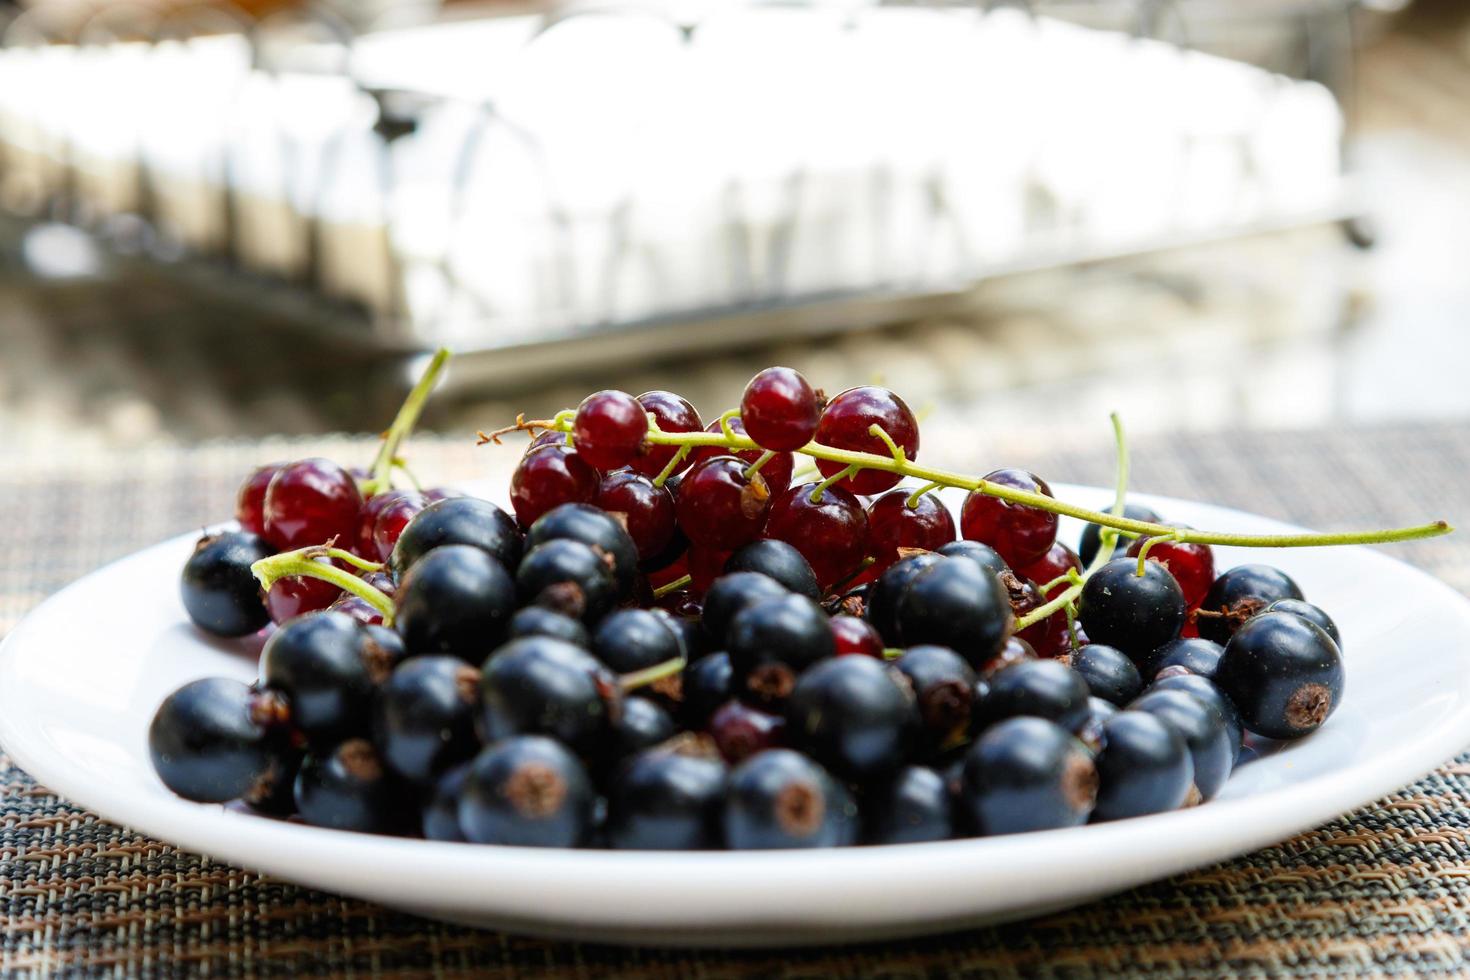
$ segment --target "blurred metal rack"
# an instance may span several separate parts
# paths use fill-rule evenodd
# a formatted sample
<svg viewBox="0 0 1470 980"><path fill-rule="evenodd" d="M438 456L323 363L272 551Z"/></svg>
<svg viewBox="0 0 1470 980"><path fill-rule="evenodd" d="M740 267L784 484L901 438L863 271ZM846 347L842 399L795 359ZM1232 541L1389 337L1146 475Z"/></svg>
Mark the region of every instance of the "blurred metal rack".
<svg viewBox="0 0 1470 980"><path fill-rule="evenodd" d="M1306 0L1266 4L1197 0L870 3L585 4L477 21L445 21L434 7L421 8L417 24L376 30L365 8L311 5L256 19L222 2L173 8L116 7L64 22L43 5L0 24L0 211L86 230L122 271L140 264L316 330L332 329L389 353L408 354L444 342L460 351L454 382L475 385L652 352L667 355L893 322L964 307L967 292L983 278L1354 217L1346 140L1352 135L1354 0ZM787 25L809 45L862 43L883 69L950 32L984 44L977 71L1003 69L1003 45L1072 48L1103 66L1152 65L1122 92L1150 93L1208 74L1222 86L1214 104L1200 101L1198 133L1185 120L1193 92L1160 94L1159 105L1181 115L1157 133L1135 118L1119 140L1147 138L1138 150L1074 138L1090 87L1072 78L1034 103L1056 118L1026 117L1044 75L989 78L996 88L947 90L940 82L981 79L958 46L921 89L894 73L892 93L966 112L923 129L898 108L850 104L890 90L871 80L833 101L857 166L834 151L816 165L779 145L746 155L761 174L698 169L718 156L678 143L681 127L710 139L689 110L728 114L741 133L760 133L771 118L737 120L738 92L681 92L718 81L703 39L723 37L721 68L739 66L753 37L772 42ZM1226 175L1196 188L1165 167L1159 187L1131 186L1158 211L1155 221L1104 213L1107 235L1094 230L1092 149L1116 177L1134 160L1176 153L1184 169L1203 146ZM636 43L688 74L639 82L624 91L670 97L660 119L631 99L624 119L608 118L607 66L578 60L603 47ZM587 149L565 133L583 124L613 135L624 121L634 131L627 147L609 138L602 181L568 181L568 154ZM407 70L393 52L431 49L472 28L488 43L484 54L455 49L459 71ZM985 124L1014 164L1001 181L972 177L977 145L948 138ZM1292 171L1278 143L1302 119L1319 129L1317 170ZM849 132L873 121L936 143L901 158ZM850 52L832 63L862 80L872 68ZM1292 110L1265 136L1251 111ZM686 168L661 170L650 159L674 146ZM793 97L820 83L792 75ZM790 66L760 60L750 78ZM617 68L637 76L637 47ZM1287 191L1270 185L1271 165L1285 174ZM558 69L586 69L556 85ZM782 135L801 136L784 116ZM534 115L538 104L561 130ZM595 118L576 116L582 98Z"/></svg>

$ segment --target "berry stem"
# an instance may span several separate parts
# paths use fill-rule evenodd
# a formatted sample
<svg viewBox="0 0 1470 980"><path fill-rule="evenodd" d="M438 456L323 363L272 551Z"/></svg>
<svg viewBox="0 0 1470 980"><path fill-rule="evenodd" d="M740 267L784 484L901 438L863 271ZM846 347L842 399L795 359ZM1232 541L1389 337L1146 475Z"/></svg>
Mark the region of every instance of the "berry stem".
<svg viewBox="0 0 1470 980"><path fill-rule="evenodd" d="M671 593L679 590L691 584L693 575L687 574L658 587L652 591L655 599L661 598Z"/></svg>
<svg viewBox="0 0 1470 980"><path fill-rule="evenodd" d="M682 446L675 454L652 482L657 487L663 487L668 480L692 451L690 446Z"/></svg>
<svg viewBox="0 0 1470 980"><path fill-rule="evenodd" d="M817 484L810 493L810 501L814 504L820 503L824 491L834 484L857 472L861 467L855 464L848 466Z"/></svg>
<svg viewBox="0 0 1470 980"><path fill-rule="evenodd" d="M1429 538L1451 533L1455 528L1443 520L1415 526L1369 531L1260 535L1178 529L1166 525L1132 519L1071 504L1043 494L989 482L984 479L912 462L897 463L893 458L810 443L797 451L812 458L841 463L850 468L881 470L945 486L979 493L1139 536L1176 535L1175 541L1204 544L1247 547L1310 547L1355 544L1381 544ZM761 449L749 436L716 432L686 432L668 433L651 430L646 439L650 444L701 447L720 447L736 450ZM568 424L544 421L524 422L514 428L552 428L568 432Z"/></svg>
<svg viewBox="0 0 1470 980"><path fill-rule="evenodd" d="M326 546L311 546L258 560L251 567L252 573L266 593L280 579L290 577L310 577L325 580L363 599L382 615L385 625L392 626L396 604L392 598L366 581L335 565L314 560L323 557L341 560L367 571L380 570L383 566L378 563L369 562L343 550Z"/></svg>
<svg viewBox="0 0 1470 980"><path fill-rule="evenodd" d="M765 450L762 455L745 470L743 476L748 480L753 477L776 455L774 450Z"/></svg>
<svg viewBox="0 0 1470 980"><path fill-rule="evenodd" d="M681 672L686 665L686 660L682 655L640 670L620 675L619 684L624 693L652 684Z"/></svg>
<svg viewBox="0 0 1470 980"><path fill-rule="evenodd" d="M918 507L919 501L921 497L930 492L941 487L940 483L930 481L917 489L906 498L905 505L910 509L915 511Z"/></svg>
<svg viewBox="0 0 1470 980"><path fill-rule="evenodd" d="M386 433L372 466L370 477L362 486L363 496L371 496L391 487L391 473L398 459L398 449L415 426L431 393L451 355L447 348L438 348L421 377L407 396Z"/></svg>
<svg viewBox="0 0 1470 980"><path fill-rule="evenodd" d="M1165 537L1150 537L1143 539L1142 543L1139 547L1136 576L1141 578L1145 576L1146 572L1146 568L1145 564L1149 550L1155 545L1165 540L1169 540L1173 536Z"/></svg>

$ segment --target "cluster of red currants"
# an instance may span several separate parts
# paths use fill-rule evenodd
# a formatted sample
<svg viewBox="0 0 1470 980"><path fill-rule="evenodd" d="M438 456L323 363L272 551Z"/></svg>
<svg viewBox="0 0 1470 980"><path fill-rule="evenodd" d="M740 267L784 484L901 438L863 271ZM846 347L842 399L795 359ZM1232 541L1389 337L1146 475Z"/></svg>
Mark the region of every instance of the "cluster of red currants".
<svg viewBox="0 0 1470 980"><path fill-rule="evenodd" d="M1253 564L1216 574L1212 551L1137 507L1119 516L1158 533L1119 539L1116 529L1088 524L1075 551L1060 541L1048 485L1028 472L1002 469L970 485L957 526L933 484L898 488L920 449L917 419L896 393L868 385L825 399L795 370L771 367L750 381L739 408L706 425L688 402L668 392L598 392L554 420L516 425L535 434L510 483L513 517L481 498L394 490L318 458L260 469L239 491L239 530L207 535L184 568L182 598L195 623L222 636L252 634L274 619L254 686L214 678L190 683L163 702L149 732L154 766L167 786L191 800L233 802L327 827L483 843L658 849L760 848L908 842L1043 829L1156 813L1213 797L1237 762L1245 733L1292 739L1316 730L1341 701L1343 674L1337 627L1283 572ZM814 459L812 478L797 480L797 453Z"/></svg>

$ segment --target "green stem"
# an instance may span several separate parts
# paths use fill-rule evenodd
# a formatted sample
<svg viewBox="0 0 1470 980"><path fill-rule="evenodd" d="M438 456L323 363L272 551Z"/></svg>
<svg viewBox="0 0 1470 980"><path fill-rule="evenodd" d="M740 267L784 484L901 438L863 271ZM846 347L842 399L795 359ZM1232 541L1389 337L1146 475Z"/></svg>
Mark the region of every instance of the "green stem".
<svg viewBox="0 0 1470 980"><path fill-rule="evenodd" d="M910 509L917 509L919 500L921 497L930 492L941 487L941 484L934 482L928 482L909 495L904 504Z"/></svg>
<svg viewBox="0 0 1470 980"><path fill-rule="evenodd" d="M661 598L671 593L679 590L691 584L692 580L692 575L687 574L653 590L653 595L655 599Z"/></svg>
<svg viewBox="0 0 1470 980"><path fill-rule="evenodd" d="M625 693L651 684L681 672L686 665L685 657L679 656L640 670L621 675L618 682Z"/></svg>
<svg viewBox="0 0 1470 980"><path fill-rule="evenodd" d="M690 446L682 446L678 450L658 475L654 478L653 482L656 487L663 487L668 479L673 475L692 450Z"/></svg>
<svg viewBox="0 0 1470 980"><path fill-rule="evenodd" d="M848 466L817 484L810 493L810 501L814 504L820 503L824 491L836 483L856 473L861 467L855 464Z"/></svg>
<svg viewBox="0 0 1470 980"><path fill-rule="evenodd" d="M382 564L367 561L340 549L321 546L313 546L293 551L281 553L255 562L250 569L264 591L268 591L280 579L290 577L310 577L325 580L363 599L382 615L385 625L392 625L395 611L394 599L357 576L328 562L317 561L318 558L339 559L366 571L382 570Z"/></svg>
<svg viewBox="0 0 1470 980"><path fill-rule="evenodd" d="M745 470L743 476L748 480L757 474L776 454L774 450L765 450L762 455Z"/></svg>
<svg viewBox="0 0 1470 980"><path fill-rule="evenodd" d="M889 450L896 465L901 466L905 465L907 461L906 454L903 448L899 447L887 432L878 423L874 423L869 426L869 433L883 441Z"/></svg>
<svg viewBox="0 0 1470 980"><path fill-rule="evenodd" d="M1455 530L1445 521L1379 531L1269 535L1238 534L1190 529L1184 530L1162 524L1137 520L1078 506L1038 493L993 483L972 476L909 462L898 464L892 458L809 443L798 452L813 458L840 463L849 468L881 470L936 484L971 491L1141 536L1178 535L1175 540L1193 543L1247 547L1310 547L1349 544L1391 543L1440 536ZM701 447L721 447L735 450L761 449L748 436L715 432L686 432L668 433L651 431L646 438L650 444ZM1101 548L1098 555L1112 555Z"/></svg>
<svg viewBox="0 0 1470 980"><path fill-rule="evenodd" d="M1161 536L1142 539L1137 558L1137 577L1143 577L1146 573L1145 563L1147 559L1148 552L1157 544L1169 539Z"/></svg>
<svg viewBox="0 0 1470 980"><path fill-rule="evenodd" d="M364 496L369 496L387 489L391 486L391 474L401 444L412 431L450 356L448 348L439 348L433 356L423 374L405 399L384 437L370 472L370 477L363 486Z"/></svg>

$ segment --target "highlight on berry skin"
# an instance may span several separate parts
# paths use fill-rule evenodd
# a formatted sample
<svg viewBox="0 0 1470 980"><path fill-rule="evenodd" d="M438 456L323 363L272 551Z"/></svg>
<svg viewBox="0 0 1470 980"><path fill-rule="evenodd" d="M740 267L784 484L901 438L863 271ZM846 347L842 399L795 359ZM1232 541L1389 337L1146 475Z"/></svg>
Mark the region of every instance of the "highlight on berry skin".
<svg viewBox="0 0 1470 980"><path fill-rule="evenodd" d="M404 404L366 467L324 459L272 460L244 475L233 504L237 524L207 531L179 574L183 610L198 629L226 641L264 638L256 681L197 679L164 699L147 733L151 760L165 787L204 806L238 802L260 815L335 829L459 843L648 850L759 849L886 845L1077 827L1207 803L1224 788L1249 739L1299 740L1330 724L1349 689L1340 620L1310 598L1314 586L1260 560L1223 568L1216 546L1282 548L1395 542L1449 533L1447 523L1362 532L1245 535L1190 527L1128 500L1128 447L1115 417L1118 475L1109 506L1091 510L1058 498L1041 474L1003 465L981 476L940 469L921 456L920 423L897 392L871 384L827 396L793 368L771 367L753 376L736 408L699 410L676 392L599 390L549 419L525 420L480 436L486 446L520 435L509 483L487 499L403 482L403 448L448 356L441 351Z"/></svg>

